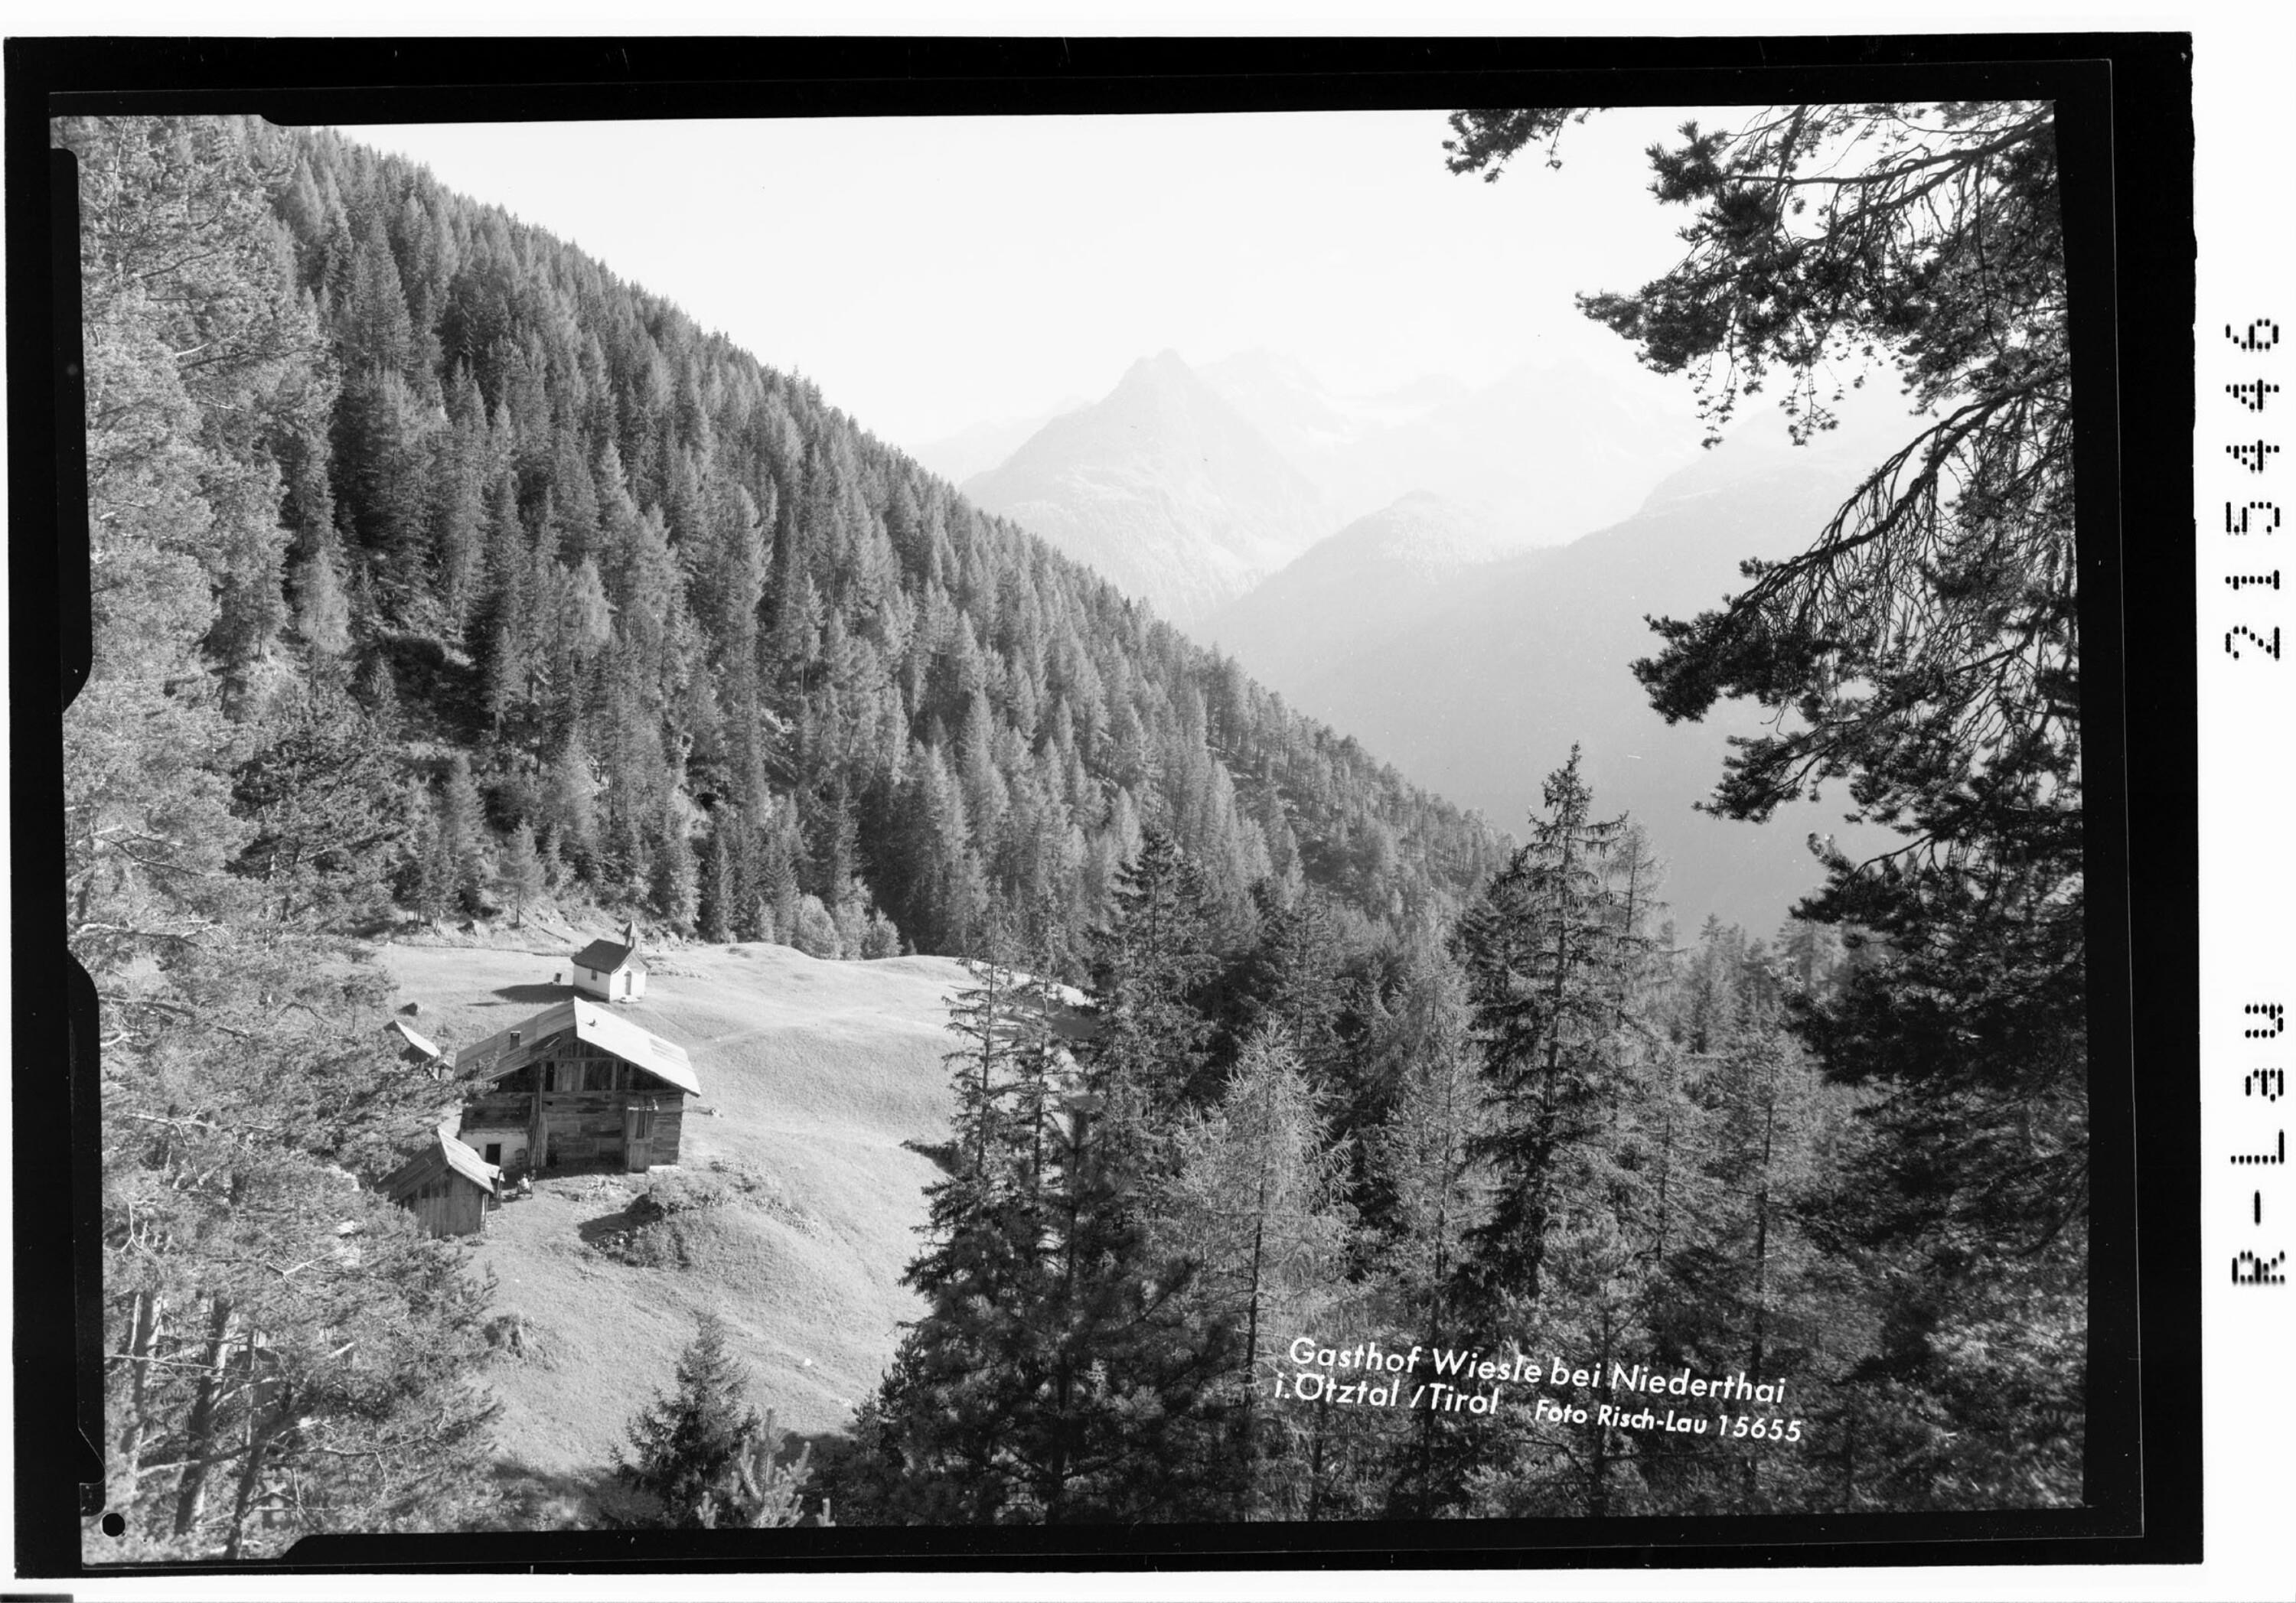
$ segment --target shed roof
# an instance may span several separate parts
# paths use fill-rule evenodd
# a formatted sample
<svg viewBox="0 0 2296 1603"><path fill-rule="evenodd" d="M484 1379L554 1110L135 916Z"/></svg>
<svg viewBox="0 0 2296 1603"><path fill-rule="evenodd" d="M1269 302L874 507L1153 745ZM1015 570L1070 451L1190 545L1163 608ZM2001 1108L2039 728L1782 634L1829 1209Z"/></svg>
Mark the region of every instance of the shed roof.
<svg viewBox="0 0 2296 1603"><path fill-rule="evenodd" d="M389 1028L401 1037L405 1044L421 1051L430 1058L438 1059L445 1055L434 1043L401 1020L394 1019L390 1022Z"/></svg>
<svg viewBox="0 0 2296 1603"><path fill-rule="evenodd" d="M501 1173L499 1166L488 1163L466 1144L439 1130L434 1132L434 1141L380 1182L377 1188L396 1201L440 1172L450 1172L492 1191Z"/></svg>
<svg viewBox="0 0 2296 1603"><path fill-rule="evenodd" d="M447 1165L454 1172L491 1190L502 1173L499 1166L487 1162L477 1151L457 1139L447 1136L442 1132L439 1136L440 1147Z"/></svg>
<svg viewBox="0 0 2296 1603"><path fill-rule="evenodd" d="M553 1037L570 1029L578 1039L602 1049L687 1093L700 1094L699 1081L685 1050L582 998L570 998L512 1027L462 1050L455 1058L457 1073L476 1070L491 1081L534 1061L541 1048Z"/></svg>

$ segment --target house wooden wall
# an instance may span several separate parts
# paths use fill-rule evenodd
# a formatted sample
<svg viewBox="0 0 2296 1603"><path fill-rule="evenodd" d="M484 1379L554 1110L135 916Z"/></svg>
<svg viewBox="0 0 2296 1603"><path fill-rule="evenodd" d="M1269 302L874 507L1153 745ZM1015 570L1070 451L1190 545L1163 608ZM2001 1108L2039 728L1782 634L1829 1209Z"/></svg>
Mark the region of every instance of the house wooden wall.
<svg viewBox="0 0 2296 1603"><path fill-rule="evenodd" d="M684 1096L674 1094L662 1100L653 1117L649 1149L650 1166L671 1165L679 1163Z"/></svg>
<svg viewBox="0 0 2296 1603"><path fill-rule="evenodd" d="M459 1139L483 1154L488 1144L501 1145L501 1164L514 1168L627 1166L629 1156L625 1141L625 1108L651 1099L656 1106L646 1156L647 1167L676 1164L681 1141L684 1094L623 1060L578 1039L570 1030L559 1034L533 1064L513 1072L465 1100ZM537 1087L540 1087L545 1154L530 1151Z"/></svg>

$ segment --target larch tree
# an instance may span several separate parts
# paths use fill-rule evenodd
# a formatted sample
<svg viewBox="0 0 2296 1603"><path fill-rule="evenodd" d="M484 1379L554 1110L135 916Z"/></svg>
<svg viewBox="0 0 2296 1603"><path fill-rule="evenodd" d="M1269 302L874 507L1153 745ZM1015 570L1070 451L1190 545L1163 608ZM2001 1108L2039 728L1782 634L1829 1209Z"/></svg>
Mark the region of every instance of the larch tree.
<svg viewBox="0 0 2296 1603"><path fill-rule="evenodd" d="M1465 976L1448 953L1436 948L1416 955L1397 1002L1405 1055L1390 1109L1370 1140L1371 1166L1390 1202L1388 1231L1376 1249L1376 1275L1388 1329L1400 1340L1438 1348L1454 1345L1464 1330L1454 1306L1455 1282L1470 1233L1482 1224L1488 1205L1488 1182L1475 1148L1486 1133L1485 1093ZM1388 1479L1386 1510L1401 1517L1431 1517L1443 1510L1438 1486L1438 1415L1416 1410Z"/></svg>
<svg viewBox="0 0 2296 1603"><path fill-rule="evenodd" d="M1193 1295L1242 1332L1233 1376L1241 1460L1237 1517L1296 1517L1309 1502L1283 1405L1273 1398L1277 1354L1292 1335L1316 1329L1320 1313L1344 1293L1345 1247L1351 1218L1344 1200L1347 1152L1327 1138L1309 1076L1295 1049L1278 1031L1264 1030L1245 1042L1218 1102L1192 1116L1177 1133L1177 1169L1166 1193L1158 1230L1160 1250L1196 1265Z"/></svg>
<svg viewBox="0 0 2296 1603"><path fill-rule="evenodd" d="M496 874L496 886L511 904L513 924L522 926L526 905L542 894L547 883L532 823L521 819L509 835Z"/></svg>

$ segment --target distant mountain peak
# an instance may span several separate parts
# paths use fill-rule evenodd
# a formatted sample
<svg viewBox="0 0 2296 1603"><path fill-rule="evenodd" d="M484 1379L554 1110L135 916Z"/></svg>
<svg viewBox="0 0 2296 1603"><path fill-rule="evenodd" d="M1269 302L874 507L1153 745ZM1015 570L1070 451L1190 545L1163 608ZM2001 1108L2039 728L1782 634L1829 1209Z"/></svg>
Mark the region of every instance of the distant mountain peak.
<svg viewBox="0 0 2296 1603"><path fill-rule="evenodd" d="M1029 438L1000 466L965 481L964 493L985 509L1011 517L1177 623L1188 623L1248 589L1326 533L1333 520L1314 484L1173 349L1136 360L1112 390L1095 404L1052 421Z"/></svg>
<svg viewBox="0 0 2296 1603"><path fill-rule="evenodd" d="M1154 355L1139 358L1128 368L1118 385L1119 388L1136 382L1178 380L1201 383L1199 375L1173 348L1167 348Z"/></svg>

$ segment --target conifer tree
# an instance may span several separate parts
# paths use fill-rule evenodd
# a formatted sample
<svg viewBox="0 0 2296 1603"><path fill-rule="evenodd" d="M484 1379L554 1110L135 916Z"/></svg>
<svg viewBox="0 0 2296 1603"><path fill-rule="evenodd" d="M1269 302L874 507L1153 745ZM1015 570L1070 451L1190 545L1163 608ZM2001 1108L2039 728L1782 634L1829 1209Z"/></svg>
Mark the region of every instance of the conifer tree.
<svg viewBox="0 0 2296 1603"><path fill-rule="evenodd" d="M443 826L438 798L430 788L417 782L409 787L407 807L413 821L408 855L398 881L401 898L422 920L434 923L445 918L455 903L456 867Z"/></svg>
<svg viewBox="0 0 2296 1603"><path fill-rule="evenodd" d="M351 648L350 613L343 585L339 559L332 537L324 536L313 542L309 552L297 564L294 581L296 631L316 659L340 658Z"/></svg>
<svg viewBox="0 0 2296 1603"><path fill-rule="evenodd" d="M260 884L268 915L280 920L316 925L362 919L385 899L389 876L410 829L394 766L374 723L340 687L322 681L276 708L260 736L261 745L234 773L234 809L252 828L232 867Z"/></svg>
<svg viewBox="0 0 2296 1603"><path fill-rule="evenodd" d="M1464 974L1440 949L1414 954L1390 1032L1400 1037L1404 1062L1390 1108L1369 1141L1371 1166L1389 1203L1387 1237L1376 1246L1376 1278L1390 1332L1431 1348L1450 1346L1467 1333L1454 1306L1456 1281L1469 1237L1489 1206L1481 1164L1473 1152L1485 1129L1484 1092ZM1403 1517L1431 1517L1444 1506L1437 1474L1439 1416L1423 1410L1409 1420L1397 1460L1388 1465L1387 1511Z"/></svg>
<svg viewBox="0 0 2296 1603"><path fill-rule="evenodd" d="M1263 904L1259 911L1260 937L1245 985L1258 1025L1280 1031L1317 1086L1336 1092L1339 1087L1340 1028L1342 998L1338 944L1329 907L1320 896L1301 896L1286 907Z"/></svg>
<svg viewBox="0 0 2296 1603"><path fill-rule="evenodd" d="M1232 1403L1219 1386L1236 1362L1234 1327L1193 1303L1191 1269L1155 1253L1136 1144L1102 1116L1106 1093L1062 1082L1051 1018L1058 1003L1042 980L1020 977L999 961L982 961L952 1010L961 1045L949 1055L957 1108L949 1151L953 1173L931 1190L931 1244L907 1275L930 1303L862 1422L857 1456L833 1478L847 1518L1022 1523L1213 1517L1232 1509Z"/></svg>
<svg viewBox="0 0 2296 1603"><path fill-rule="evenodd" d="M697 910L700 884L698 864L682 820L674 817L665 821L651 859L648 905L654 913L676 928L685 929L692 928Z"/></svg>
<svg viewBox="0 0 2296 1603"><path fill-rule="evenodd" d="M713 1313L703 1314L694 1339L683 1352L676 1367L676 1386L631 1422L628 1431L631 1451L618 1457L615 1474L622 1484L651 1499L659 1508L659 1523L676 1528L709 1528L722 1522L752 1446L764 1434L764 1424L744 1398L745 1379L727 1348L725 1325Z"/></svg>
<svg viewBox="0 0 2296 1603"><path fill-rule="evenodd" d="M436 438L430 494L430 545L436 555L439 594L449 638L458 638L479 601L485 560L487 423L484 405L467 364L457 364L446 400L451 424Z"/></svg>
<svg viewBox="0 0 2296 1603"><path fill-rule="evenodd" d="M1459 939L1483 1062L1488 1125L1470 1150L1490 1168L1491 1210L1469 1235L1453 1294L1463 1324L1482 1342L1567 1344L1607 1365L1633 1337L1631 1218L1637 1178L1619 1162L1619 1112L1628 1100L1617 1041L1631 1025L1621 1002L1652 942L1644 929L1622 922L1619 868L1626 820L1595 818L1577 748L1542 788L1546 816L1532 820L1531 837L1461 920ZM1433 1447L1429 1493L1464 1497L1480 1481L1481 1502L1494 1512L1561 1511L1545 1500L1552 1491L1570 1512L1610 1513L1611 1431L1593 1426L1586 1444L1556 1444L1516 1414L1481 1430L1447 1426Z"/></svg>
<svg viewBox="0 0 2296 1603"><path fill-rule="evenodd" d="M953 1172L929 1191L930 1246L911 1264L905 1278L929 1299L928 1315L912 1328L878 1402L903 1440L899 1462L877 1465L878 1491L857 1499L862 1518L902 1520L931 1511L977 1522L1028 1517L1060 1499L1023 1445L1043 1428L1034 1361L1057 1311L1050 1215L1053 1061L1046 1002L1010 965L992 958L970 965L974 983L951 999L949 1026L961 1043L947 1055L955 1104L949 1146Z"/></svg>
<svg viewBox="0 0 2296 1603"><path fill-rule="evenodd" d="M729 804L713 820L713 826L705 838L699 870L696 923L701 940L720 945L734 938L735 879L733 849L726 838L734 815Z"/></svg>
<svg viewBox="0 0 2296 1603"><path fill-rule="evenodd" d="M481 911L483 891L488 880L485 850L486 829L483 805L467 757L458 751L453 759L440 795L439 827L447 861L452 864L453 895L463 910L474 914Z"/></svg>
<svg viewBox="0 0 2296 1603"><path fill-rule="evenodd" d="M1177 1136L1177 1170L1168 1192L1159 1231L1160 1250L1196 1265L1193 1296L1242 1331L1236 1370L1229 1378L1238 1425L1239 1518L1300 1513L1308 1504L1307 1466L1290 1452L1283 1406L1273 1399L1276 1356L1287 1334L1316 1329L1320 1314L1345 1286L1343 1251L1351 1216L1343 1201L1348 1155L1327 1141L1309 1081L1295 1050L1283 1035L1269 1028L1246 1042L1218 1103L1192 1117Z"/></svg>
<svg viewBox="0 0 2296 1603"><path fill-rule="evenodd" d="M1108 923L1095 936L1093 963L1093 1007L1101 1029L1092 1052L1095 1074L1115 1100L1110 1113L1152 1145L1175 1127L1185 1104L1204 1099L1210 1025L1198 1002L1199 993L1217 971L1200 878L1173 837L1152 830L1144 836L1139 854L1119 875Z"/></svg>
<svg viewBox="0 0 2296 1603"><path fill-rule="evenodd" d="M1493 1214L1475 1232L1461 1288L1486 1314L1539 1302L1543 1263L1560 1198L1562 1154L1595 1133L1616 1091L1608 1046L1620 1024L1616 999L1620 973L1648 945L1647 935L1621 928L1614 915L1609 860L1625 821L1595 819L1574 746L1570 760L1549 777L1541 791L1547 816L1533 821L1532 836L1462 920L1460 936L1489 1093L1491 1130L1478 1144L1476 1155L1492 1165L1497 1192Z"/></svg>
<svg viewBox="0 0 2296 1603"><path fill-rule="evenodd" d="M1720 1047L1707 1087L1712 1110L1702 1129L1704 1200L1697 1239L1671 1259L1672 1278L1698 1306L1698 1343L1688 1357L1719 1372L1742 1370L1760 1384L1799 1378L1815 1341L1808 1321L1818 1300L1804 1292L1806 1246L1792 1215L1794 1201L1808 1180L1818 1085L1801 1050L1785 1034L1776 985L1758 957L1742 971L1739 1016ZM1764 1454L1758 1452L1740 1455L1739 1507L1762 1509Z"/></svg>
<svg viewBox="0 0 2296 1603"><path fill-rule="evenodd" d="M545 884L544 866L531 823L521 818L510 835L496 877L496 885L512 904L513 924L522 925L526 904L542 894Z"/></svg>

